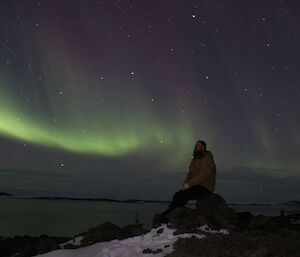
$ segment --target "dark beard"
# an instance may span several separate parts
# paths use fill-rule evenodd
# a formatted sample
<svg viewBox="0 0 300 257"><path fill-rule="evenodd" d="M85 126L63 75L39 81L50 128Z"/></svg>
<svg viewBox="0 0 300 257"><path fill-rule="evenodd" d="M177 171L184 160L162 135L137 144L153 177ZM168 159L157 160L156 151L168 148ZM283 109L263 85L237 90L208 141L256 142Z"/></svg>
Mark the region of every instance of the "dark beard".
<svg viewBox="0 0 300 257"><path fill-rule="evenodd" d="M193 153L193 158L195 159L197 157L202 157L204 155L203 152L201 152L195 149Z"/></svg>

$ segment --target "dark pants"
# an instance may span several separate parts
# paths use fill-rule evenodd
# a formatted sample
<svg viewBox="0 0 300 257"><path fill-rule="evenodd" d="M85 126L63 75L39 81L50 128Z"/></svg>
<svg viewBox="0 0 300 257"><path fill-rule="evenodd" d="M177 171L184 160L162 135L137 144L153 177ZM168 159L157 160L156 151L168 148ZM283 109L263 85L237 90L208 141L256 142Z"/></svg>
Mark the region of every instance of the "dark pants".
<svg viewBox="0 0 300 257"><path fill-rule="evenodd" d="M171 202L169 205L168 209L164 212L161 214L166 215L167 215L173 210L177 207L182 206L183 206L190 200L200 199L201 198L205 196L213 194L212 193L212 192L201 185L196 185L184 190L181 189L174 194Z"/></svg>

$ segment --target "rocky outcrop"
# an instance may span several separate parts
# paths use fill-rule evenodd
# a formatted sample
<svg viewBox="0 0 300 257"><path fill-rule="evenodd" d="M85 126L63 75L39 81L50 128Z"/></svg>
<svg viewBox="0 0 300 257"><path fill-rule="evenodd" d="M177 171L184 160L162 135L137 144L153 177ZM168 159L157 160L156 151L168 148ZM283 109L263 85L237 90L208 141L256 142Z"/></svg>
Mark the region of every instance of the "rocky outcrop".
<svg viewBox="0 0 300 257"><path fill-rule="evenodd" d="M193 227L200 226L207 224L213 229L217 229L218 230L222 228L229 229L235 229L239 222L239 217L233 208L229 207L221 196L216 194L212 194L211 196L207 196L197 200L196 205L196 209L192 209L187 207L179 207L175 209L167 216L171 226L176 228L189 230ZM155 215L153 219L153 227L157 227L161 222L159 219L159 215Z"/></svg>
<svg viewBox="0 0 300 257"><path fill-rule="evenodd" d="M239 218L235 210L227 205L225 200L219 195L214 193L210 196L205 197L200 199L196 201L196 205L197 211L203 215L207 221L208 225L215 229L219 229L223 228L228 229L235 229L239 222Z"/></svg>
<svg viewBox="0 0 300 257"><path fill-rule="evenodd" d="M4 192L0 192L0 196L12 196L14 195Z"/></svg>
<svg viewBox="0 0 300 257"><path fill-rule="evenodd" d="M259 230L252 230L250 231L246 230L244 231L233 231L227 235L222 235L216 234L208 236L202 239L193 238L181 239L174 243L174 251L170 254L164 257L220 257L218 256L227 257L299 257L300 249L300 233L292 230L282 230L279 232L270 232Z"/></svg>
<svg viewBox="0 0 300 257"><path fill-rule="evenodd" d="M122 239L147 233L149 231L143 228L143 224L136 224L128 225L122 228L110 222L105 222L98 226L93 228L91 228L86 232L76 235L76 237L79 236L83 236L80 246L74 246L71 248L76 248L85 246L98 242L108 241L116 239Z"/></svg>
<svg viewBox="0 0 300 257"><path fill-rule="evenodd" d="M135 224L131 225L128 225L124 227L122 227L122 230L125 236L125 237L129 237L138 236L146 233L149 232L149 231L143 228L143 224Z"/></svg>
<svg viewBox="0 0 300 257"><path fill-rule="evenodd" d="M300 252L300 224L293 224L292 221L299 219L299 214L284 215L283 213L279 216L271 217L263 215L254 215L249 212L237 212L232 208L227 205L225 200L220 195L212 194L213 195L197 200L196 204L196 208L178 207L169 213L167 223L169 227L177 228L174 233L187 233L197 231L197 228L206 224L211 228L216 230L225 229L229 231L229 235L211 234L202 239L193 238L185 239L179 239L174 245L174 252L165 257L218 257L216 256L228 257L298 257ZM162 222L159 215L153 216L153 227L157 227Z"/></svg>
<svg viewBox="0 0 300 257"><path fill-rule="evenodd" d="M0 238L0 257L9 257L13 256L16 257L27 257L39 254L48 252L53 250L60 249L59 244L64 242L70 239L69 237L50 237L46 235L42 235L38 237L31 237L27 235L23 236L16 236L13 238Z"/></svg>
<svg viewBox="0 0 300 257"><path fill-rule="evenodd" d="M115 239L120 239L124 238L124 234L121 228L118 226L114 224L109 222L106 222L96 227L92 228L91 228L86 232L80 234L77 236L83 236L83 240L81 242L81 246L84 246L89 245L96 242L109 241Z"/></svg>
<svg viewBox="0 0 300 257"><path fill-rule="evenodd" d="M179 207L172 211L168 216L168 226L176 229L175 234L180 234L194 232L199 233L199 227L205 225L216 231L222 229L227 229L230 233L227 235L216 234L201 230L201 234L207 234L207 237L201 239L197 238L181 239L175 243L175 251L168 257L199 257L206 256L215 257L219 256L226 257L299 257L300 248L299 243L300 239L300 224L293 224L292 220L299 220L299 213L270 217L262 215L254 215L249 212L237 212L232 208L227 205L225 200L217 194L197 200L196 208ZM39 237L22 236L24 237L17 236L13 238L0 238L0 257L27 257L48 252L53 250L62 248L69 249L74 249L100 242L126 238L145 234L150 231L143 228L143 224L134 224L121 227L109 222L105 222L100 225L89 229L85 232L78 234L73 237L50 237L44 234ZM144 249L144 253L159 253L162 249L153 250L149 249ZM153 219L153 228L160 222L159 221L156 214ZM157 233L163 233L159 229Z"/></svg>
<svg viewBox="0 0 300 257"><path fill-rule="evenodd" d="M175 209L167 216L169 224L171 227L179 229L182 231L190 231L194 228L207 224L211 228L217 230L222 229L226 229L230 231L237 230L237 231L250 230L259 230L275 232L283 228L286 228L296 230L296 229L300 230L299 224L292 225L291 221L297 218L296 214L286 215L271 217L263 215L254 215L249 212L237 212L232 208L227 205L225 200L219 195L214 193L212 195L201 198L196 201L196 208L180 207ZM158 226L162 223L167 223L164 221L160 220L160 216L157 213L153 218L152 223L154 228Z"/></svg>
<svg viewBox="0 0 300 257"><path fill-rule="evenodd" d="M130 237L147 233L149 231L143 228L143 224L133 224L122 227L122 228L110 222L104 222L98 226L90 228L85 232L78 234L73 237L50 237L46 235L42 235L39 237L31 237L27 235L23 236L16 236L13 238L0 238L0 256L3 257L28 257L33 256L51 251L62 248L69 249L74 249L90 245L99 242L108 241L116 239L122 239ZM80 242L76 244L74 239L80 238Z"/></svg>

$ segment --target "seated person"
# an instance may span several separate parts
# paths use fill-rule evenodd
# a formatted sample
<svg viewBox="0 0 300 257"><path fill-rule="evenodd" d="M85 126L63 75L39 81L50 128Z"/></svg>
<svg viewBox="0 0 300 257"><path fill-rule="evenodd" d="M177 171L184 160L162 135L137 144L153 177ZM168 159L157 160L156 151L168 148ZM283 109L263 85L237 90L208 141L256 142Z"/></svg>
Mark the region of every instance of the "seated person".
<svg viewBox="0 0 300 257"><path fill-rule="evenodd" d="M206 143L202 140L198 140L195 145L193 153L193 157L191 160L188 173L183 183L183 187L178 191L174 194L172 200L167 209L167 210L160 214L159 215L161 222L165 223L168 221L167 216L174 209L179 206L183 206L190 200L194 200L209 195L213 193L215 187L216 175L216 167L213 156L211 152L206 150Z"/></svg>

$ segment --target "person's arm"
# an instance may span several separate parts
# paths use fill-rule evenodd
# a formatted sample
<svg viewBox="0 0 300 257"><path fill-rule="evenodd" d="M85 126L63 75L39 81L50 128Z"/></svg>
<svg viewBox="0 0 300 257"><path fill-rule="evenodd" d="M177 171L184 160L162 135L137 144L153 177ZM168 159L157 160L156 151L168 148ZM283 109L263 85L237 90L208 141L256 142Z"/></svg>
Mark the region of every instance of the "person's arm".
<svg viewBox="0 0 300 257"><path fill-rule="evenodd" d="M201 184L209 177L211 173L214 168L215 163L212 157L208 155L208 156L204 157L206 158L203 162L201 166L201 170L199 170L198 174L195 176L188 182L190 186L195 186L193 185Z"/></svg>

